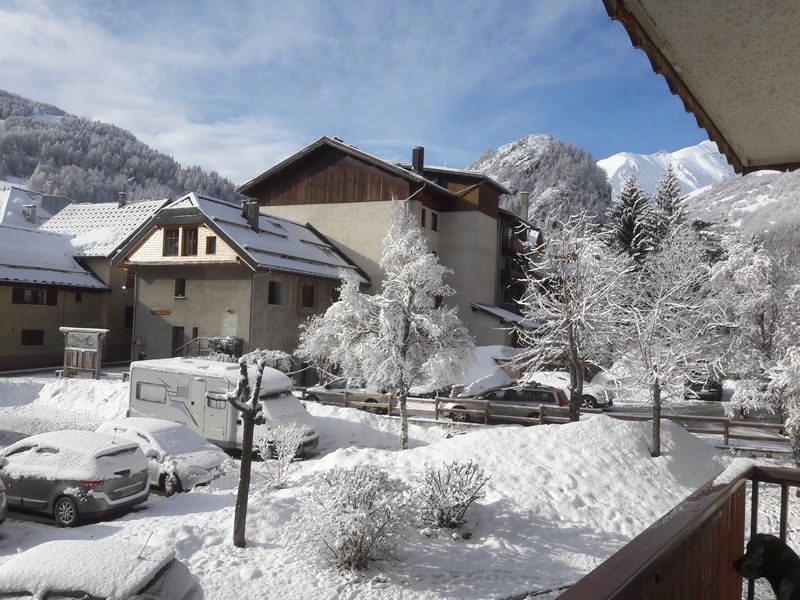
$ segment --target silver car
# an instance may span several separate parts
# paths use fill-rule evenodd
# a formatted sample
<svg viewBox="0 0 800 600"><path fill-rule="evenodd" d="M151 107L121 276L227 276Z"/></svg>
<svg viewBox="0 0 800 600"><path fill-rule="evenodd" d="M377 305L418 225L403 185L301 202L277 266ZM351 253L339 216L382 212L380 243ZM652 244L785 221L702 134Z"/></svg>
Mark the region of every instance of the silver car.
<svg viewBox="0 0 800 600"><path fill-rule="evenodd" d="M465 422L502 422L511 423L527 422L523 419L538 418L540 405L558 406L562 407L567 405L567 396L562 390L545 386L505 386L488 389L473 397L458 397L440 405L440 410L454 421Z"/></svg>
<svg viewBox="0 0 800 600"><path fill-rule="evenodd" d="M358 393L359 396L351 398L355 401L360 402L380 404L385 403L385 398L381 392L367 386L363 379L357 379L339 378L324 384L310 387L306 389L304 399L315 402L320 402L324 404L332 404L341 405L344 397L344 392L349 392ZM386 410L363 408L366 412L384 413ZM374 397L370 397L369 394L374 394Z"/></svg>
<svg viewBox="0 0 800 600"><path fill-rule="evenodd" d="M61 599L168 600L201 600L205 597L197 580L183 563L176 559L173 552L163 549L131 544L107 539L97 540L67 540L46 542L14 556L0 566L0 598L10 598L14 600Z"/></svg>
<svg viewBox="0 0 800 600"><path fill-rule="evenodd" d="M58 431L35 435L21 440L0 451L0 478L6 489L8 507L52 514L58 524L67 527L75 526L84 518L100 518L127 510L147 500L149 492L147 460L138 445L127 440L89 431Z"/></svg>

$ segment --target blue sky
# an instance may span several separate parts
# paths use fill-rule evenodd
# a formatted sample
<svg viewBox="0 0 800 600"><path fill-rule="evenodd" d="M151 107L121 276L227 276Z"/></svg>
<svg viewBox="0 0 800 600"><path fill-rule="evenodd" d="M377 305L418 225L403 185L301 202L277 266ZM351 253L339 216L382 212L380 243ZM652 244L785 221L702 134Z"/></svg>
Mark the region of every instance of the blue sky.
<svg viewBox="0 0 800 600"><path fill-rule="evenodd" d="M182 162L216 170L240 184L321 135L337 136L369 152L391 159L409 159L412 146L426 146L426 162L464 167L484 151L531 133L548 133L586 149L599 159L623 150L648 153L692 145L706 138L660 76L653 74L643 53L633 49L621 25L609 20L600 0L519 1L481 0L424 1L328 0L205 2L136 1L99 2L12 0L0 3L0 88L56 105L72 113L117 124Z"/></svg>

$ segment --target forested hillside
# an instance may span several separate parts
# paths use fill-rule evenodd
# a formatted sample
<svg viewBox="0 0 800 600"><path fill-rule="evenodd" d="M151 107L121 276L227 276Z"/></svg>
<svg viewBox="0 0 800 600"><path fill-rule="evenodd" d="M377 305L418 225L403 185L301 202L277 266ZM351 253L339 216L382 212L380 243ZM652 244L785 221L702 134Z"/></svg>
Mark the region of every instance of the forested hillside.
<svg viewBox="0 0 800 600"><path fill-rule="evenodd" d="M197 166L184 168L171 157L155 150L138 140L133 134L115 126L70 115L55 107L37 102L0 90L0 180L23 181L32 189L46 193L67 196L78 202L100 202L114 200L128 178L134 178L125 188L132 199L174 197L194 191L229 200L235 200L234 183L213 172L209 173Z"/></svg>
<svg viewBox="0 0 800 600"><path fill-rule="evenodd" d="M511 190L512 194L503 200L504 207L517 212L519 207L519 192L528 191L530 195L529 218L536 223L543 223L549 214L563 219L585 207L601 221L605 221L607 211L611 202L611 187L608 182L605 171L596 165L595 160L589 153L573 145L556 139L547 134L533 134L502 146L496 150L488 150L469 167L492 177Z"/></svg>

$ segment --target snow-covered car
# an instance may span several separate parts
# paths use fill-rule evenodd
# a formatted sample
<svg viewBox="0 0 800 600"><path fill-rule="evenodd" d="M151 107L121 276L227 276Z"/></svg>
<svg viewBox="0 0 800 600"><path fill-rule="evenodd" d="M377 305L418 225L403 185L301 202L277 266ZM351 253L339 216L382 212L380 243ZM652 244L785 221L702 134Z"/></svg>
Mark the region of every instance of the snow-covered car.
<svg viewBox="0 0 800 600"><path fill-rule="evenodd" d="M723 385L721 380L712 371L698 370L685 378L684 385L684 399L695 400L702 400L723 401Z"/></svg>
<svg viewBox="0 0 800 600"><path fill-rule="evenodd" d="M300 445L297 452L298 457L310 454L318 447L320 435L318 423L314 417L307 411L304 405L297 397L288 392L269 395L264 395L260 397L266 422L264 425L257 425L254 432L256 437L262 436L269 440L271 430L281 425L288 425L301 428L303 432ZM239 428L239 436L241 437L242 428Z"/></svg>
<svg viewBox="0 0 800 600"><path fill-rule="evenodd" d="M490 421L509 421L513 422L515 417L532 418L539 417L539 405L563 406L567 405L567 396L561 389L545 386L503 386L486 390L475 396L468 397L462 396L454 398L452 402L444 402L440 404L440 411L449 416L451 420L463 422L484 422L483 412L486 402L490 402Z"/></svg>
<svg viewBox="0 0 800 600"><path fill-rule="evenodd" d="M146 547L107 539L99 540L64 540L47 542L15 555L0 566L0 597L18 600L65 599L69 598L129 600L203 600L204 594L197 580L183 563L176 559L173 552L160 548Z"/></svg>
<svg viewBox="0 0 800 600"><path fill-rule="evenodd" d="M5 489L4 485L0 479L0 525L4 522L7 516L8 509Z"/></svg>
<svg viewBox="0 0 800 600"><path fill-rule="evenodd" d="M138 445L125 439L90 431L73 431L46 432L25 438L5 448L0 454L1 460L0 477L6 489L6 499L9 507L52 514L59 526L75 526L84 518L98 518L125 511L145 501L149 494L147 460Z"/></svg>
<svg viewBox="0 0 800 600"><path fill-rule="evenodd" d="M151 485L163 489L165 495L170 496L177 492L192 490L195 486L206 484L223 474L223 465L228 457L221 449L181 424L160 419L141 417L127 417L113 420L102 424L96 431L107 434L120 437L138 444L148 459L148 467Z"/></svg>
<svg viewBox="0 0 800 600"><path fill-rule="evenodd" d="M586 408L607 408L612 406L616 397L616 390L610 387L595 383L584 381L583 386L583 392L581 398L581 405ZM570 376L568 372L560 371L542 371L526 374L522 379L522 383L526 385L537 384L560 388L569 396Z"/></svg>

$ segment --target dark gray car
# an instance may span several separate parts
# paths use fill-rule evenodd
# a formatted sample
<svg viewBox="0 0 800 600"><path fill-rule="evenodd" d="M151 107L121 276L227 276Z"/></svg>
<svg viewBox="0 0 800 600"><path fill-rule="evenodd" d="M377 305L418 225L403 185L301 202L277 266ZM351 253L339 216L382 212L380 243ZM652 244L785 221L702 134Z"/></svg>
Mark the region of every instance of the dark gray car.
<svg viewBox="0 0 800 600"><path fill-rule="evenodd" d="M546 386L506 386L488 389L473 397L457 397L446 403L441 403L440 410L454 421L471 422L484 422L486 413L486 404L489 403L489 422L520 422L518 418L526 419L539 417L539 405L566 406L568 402L566 396L562 390Z"/></svg>
<svg viewBox="0 0 800 600"><path fill-rule="evenodd" d="M122 438L89 431L58 431L31 436L19 441L0 452L0 478L5 486L8 506L13 509L21 509L52 514L60 526L76 526L83 518L99 518L126 510L147 500L149 492L147 460L138 445Z"/></svg>

